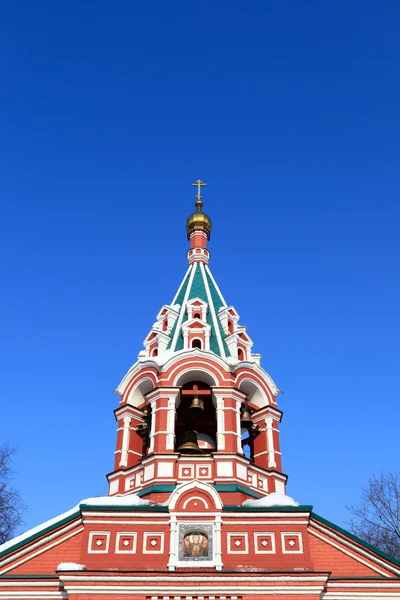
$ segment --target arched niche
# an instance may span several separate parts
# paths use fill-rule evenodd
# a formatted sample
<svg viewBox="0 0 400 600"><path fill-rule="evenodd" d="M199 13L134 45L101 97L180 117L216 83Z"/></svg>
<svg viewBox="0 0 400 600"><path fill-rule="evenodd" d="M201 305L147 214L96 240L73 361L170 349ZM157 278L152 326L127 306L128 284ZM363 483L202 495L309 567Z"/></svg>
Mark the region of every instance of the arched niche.
<svg viewBox="0 0 400 600"><path fill-rule="evenodd" d="M144 378L132 389L129 395L128 399L128 403L136 407L142 405L145 401L146 395L154 389L154 385L152 379L148 378Z"/></svg>
<svg viewBox="0 0 400 600"><path fill-rule="evenodd" d="M250 379L243 379L239 384L238 388L241 392L245 393L249 402L255 405L259 408L269 405L269 400L263 389L256 383Z"/></svg>
<svg viewBox="0 0 400 600"><path fill-rule="evenodd" d="M196 381L206 384L209 386L215 386L219 384L215 376L209 371L204 368L200 369L193 368L189 368L189 369L181 373L174 382L174 386L179 387L183 386L188 383Z"/></svg>

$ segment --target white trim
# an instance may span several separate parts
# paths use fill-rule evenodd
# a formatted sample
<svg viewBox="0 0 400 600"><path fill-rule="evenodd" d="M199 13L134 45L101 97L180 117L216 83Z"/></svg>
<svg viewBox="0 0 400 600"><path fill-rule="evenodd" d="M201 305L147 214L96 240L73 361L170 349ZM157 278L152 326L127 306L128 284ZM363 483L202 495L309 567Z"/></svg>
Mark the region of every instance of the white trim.
<svg viewBox="0 0 400 600"><path fill-rule="evenodd" d="M199 263L194 263L189 267L192 271L189 276L189 279L185 294L177 321L173 339L170 348L171 352L174 352L179 334L180 332L183 319L185 312L186 303L187 303L196 270L197 264Z"/></svg>
<svg viewBox="0 0 400 600"><path fill-rule="evenodd" d="M197 575L191 574L190 578L191 582L202 582L206 583L215 582L230 582L234 583L238 582L243 584L254 581L259 583L263 582L272 583L279 583L283 582L288 583L305 582L318 582L325 583L328 579L328 575L324 576L319 575L315 576L305 575L306 576L288 574L279 576L273 575L260 575L252 576L240 575L239 572L225 576L213 575ZM149 582L172 583L176 581L183 582L189 581L187 575L183 575L171 576L167 573L160 575L140 575L136 576L106 575L85 575L79 576L61 573L59 576L60 580L64 582L74 581L91 582L103 581L112 582Z"/></svg>
<svg viewBox="0 0 400 600"><path fill-rule="evenodd" d="M220 296L220 298L223 304L224 308L228 307L227 306L226 302L221 292L219 287L216 282L208 266L206 265L205 269L206 271L209 275L211 279L211 280Z"/></svg>
<svg viewBox="0 0 400 600"><path fill-rule="evenodd" d="M67 593L63 591L46 592L34 591L10 591L4 592L0 591L0 598L4 598L7 600L26 600L31 598L35 598L39 600L45 599L58 599L56 600L65 599L69 599Z"/></svg>
<svg viewBox="0 0 400 600"><path fill-rule="evenodd" d="M328 539L317 532L309 528L309 533L336 548L342 552L347 555L376 572L383 576L390 577L389 575L380 569L369 563L351 552L348 551L328 538Z"/></svg>
<svg viewBox="0 0 400 600"><path fill-rule="evenodd" d="M191 266L189 266L181 283L172 301L170 306L174 306L176 302L176 300L181 290L190 270Z"/></svg>
<svg viewBox="0 0 400 600"><path fill-rule="evenodd" d="M275 533L273 532L254 532L254 544L255 554L276 554L276 550ZM268 536L270 538L271 542L271 549L261 550L258 549L258 538L261 537L266 537Z"/></svg>
<svg viewBox="0 0 400 600"><path fill-rule="evenodd" d="M16 557L24 554L28 554L21 560L16 563L13 563L9 566L0 572L0 576L1 575L8 572L9 570L14 569L24 563L30 560L72 537L84 531L84 527L82 527L77 530L51 544L39 550L35 553L29 554L31 552L34 547L37 547L38 544L29 547L24 549L24 551L13 556L3 563L10 562L14 561ZM52 539L56 536L53 535L46 539Z"/></svg>
<svg viewBox="0 0 400 600"><path fill-rule="evenodd" d="M213 486L205 482L195 479L191 481L183 483L177 486L170 496L168 502L170 512L174 510L182 494L193 489L201 490L210 495L214 501L215 506L217 510L221 510L223 505L220 497L218 493Z"/></svg>
<svg viewBox="0 0 400 600"><path fill-rule="evenodd" d="M265 597L267 594L274 595L306 595L315 594L315 598L323 592L323 585L309 586L277 586L255 586L250 588L252 594L259 594ZM115 594L136 594L143 597L143 588L139 589L134 589L130 586L87 586L83 587L73 586L66 588L70 594L93 594ZM193 595L197 597L198 593L198 587L191 585L174 587L146 586L146 595L166 596L177 595ZM221 595L225 597L228 595L237 595L239 589L243 593L248 593L249 588L240 588L236 585L229 586L213 587L212 584L212 577L208 577L208 581L211 585L210 587L204 587L204 595ZM398 600L398 595L389 596ZM194 563L198 566L198 562ZM205 566L207 564L201 563Z"/></svg>
<svg viewBox="0 0 400 600"><path fill-rule="evenodd" d="M137 532L117 532L116 536L115 551L116 554L134 554L136 553L137 545ZM129 537L133 538L132 547L132 549L130 550L119 549L119 545L120 539L123 537Z"/></svg>
<svg viewBox="0 0 400 600"><path fill-rule="evenodd" d="M303 546L302 533L298 532L281 532L281 536L282 552L284 554L302 554L303 552ZM290 550L285 549L285 538L288 537L296 537L298 540L299 545L299 549L297 550Z"/></svg>
<svg viewBox="0 0 400 600"><path fill-rule="evenodd" d="M319 530L323 533L339 541L344 545L353 549L359 552L364 556L386 568L393 571L398 574L400 573L400 570L397 566L397 568L390 562L386 563L382 560L371 554L373 551L368 551L361 547L354 544L347 538L342 538L337 535L332 531L325 526L321 525L313 519L310 525ZM388 576L386 572L385 576Z"/></svg>
<svg viewBox="0 0 400 600"><path fill-rule="evenodd" d="M129 520L118 520L118 518L113 520L89 519L85 519L84 522L86 524L100 524L127 525L143 525L143 521ZM161 521L157 521L151 520L151 525L155 524L164 525L167 523L167 520Z"/></svg>
<svg viewBox="0 0 400 600"><path fill-rule="evenodd" d="M214 325L215 332L218 342L218 344L221 356L225 360L226 356L221 335L219 328L219 324L212 299L203 263L199 263L207 296L209 306L213 321Z"/></svg>
<svg viewBox="0 0 400 600"><path fill-rule="evenodd" d="M344 588L348 587L357 588L382 588L380 587L389 588L400 588L400 583L392 582L389 580L384 580L378 583L361 582L353 583L333 583L328 580L327 585L328 588L333 587Z"/></svg>
<svg viewBox="0 0 400 600"><path fill-rule="evenodd" d="M246 532L228 532L227 535L227 553L230 554L248 554L249 549L248 538L248 533ZM244 549L237 550L233 549L232 550L231 539L235 537L243 537L244 539L245 544Z"/></svg>
<svg viewBox="0 0 400 600"><path fill-rule="evenodd" d="M88 546L87 550L88 554L107 554L109 550L110 536L110 531L90 531L89 534L88 542ZM106 544L105 548L106 549L102 548L98 550L93 550L92 548L92 544L94 536L105 536L106 538Z"/></svg>
<svg viewBox="0 0 400 600"><path fill-rule="evenodd" d="M208 504L205 499L200 497L201 496L191 496L190 498L185 501L182 508L185 509L186 509L187 504L193 500L198 500L202 502L206 510L207 509L209 508Z"/></svg>
<svg viewBox="0 0 400 600"><path fill-rule="evenodd" d="M164 552L164 532L144 532L143 535L143 546L142 550L143 554L163 554ZM151 537L158 537L156 536L160 537L160 549L158 550L146 549L147 545L147 539Z"/></svg>

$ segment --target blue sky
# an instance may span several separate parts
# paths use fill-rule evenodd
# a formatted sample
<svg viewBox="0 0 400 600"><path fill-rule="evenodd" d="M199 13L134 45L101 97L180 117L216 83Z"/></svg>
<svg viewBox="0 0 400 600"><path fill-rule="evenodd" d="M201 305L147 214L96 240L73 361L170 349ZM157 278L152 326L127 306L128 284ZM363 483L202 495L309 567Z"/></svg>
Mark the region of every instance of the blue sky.
<svg viewBox="0 0 400 600"><path fill-rule="evenodd" d="M204 194L205 208L213 220L210 267L227 301L235 306L263 358L262 365L284 391L279 404L284 413L281 437L284 469L289 475L288 493L342 526L348 517L344 506L357 500L362 485L374 471L397 469L399 462L399 226L399 5L396 1L176 2L26 2L4 2L0 24L0 123L1 263L3 290L1 297L1 406L0 439L17 446L15 483L28 505L23 530L74 506L81 498L107 493L105 474L112 469L115 440L114 410L118 399L112 392L134 361L161 305L171 301L186 269L185 220L195 200L191 182L199 177L209 183Z"/></svg>

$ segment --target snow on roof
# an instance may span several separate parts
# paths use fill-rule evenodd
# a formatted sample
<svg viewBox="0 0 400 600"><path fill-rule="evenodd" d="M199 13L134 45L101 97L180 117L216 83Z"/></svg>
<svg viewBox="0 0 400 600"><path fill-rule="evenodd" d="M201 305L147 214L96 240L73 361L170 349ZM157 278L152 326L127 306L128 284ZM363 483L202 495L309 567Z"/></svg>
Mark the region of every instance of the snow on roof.
<svg viewBox="0 0 400 600"><path fill-rule="evenodd" d="M89 498L80 501L80 505L84 504L94 506L132 506L149 505L151 501L140 498L137 494L130 494L122 496L109 496Z"/></svg>
<svg viewBox="0 0 400 600"><path fill-rule="evenodd" d="M264 497L255 500L249 499L242 503L243 506L262 507L268 507L291 506L295 507L299 506L299 503L295 501L292 497L274 492Z"/></svg>
<svg viewBox="0 0 400 600"><path fill-rule="evenodd" d="M36 534L41 532L43 530L54 525L58 522L63 520L71 516L79 510L79 504L68 511L49 520L8 541L0 545L0 552L2 552L10 547L15 545Z"/></svg>
<svg viewBox="0 0 400 600"><path fill-rule="evenodd" d="M87 498L80 501L80 503L71 509L43 523L8 541L0 545L0 553L22 542L35 535L40 533L50 527L55 526L75 513L79 513L80 505L103 506L125 506L123 507L134 506L149 505L151 501L140 498L137 494L130 494L125 496L101 497Z"/></svg>
<svg viewBox="0 0 400 600"><path fill-rule="evenodd" d="M66 562L64 563L60 563L57 567L56 571L82 571L86 569L86 566L81 564L70 562Z"/></svg>

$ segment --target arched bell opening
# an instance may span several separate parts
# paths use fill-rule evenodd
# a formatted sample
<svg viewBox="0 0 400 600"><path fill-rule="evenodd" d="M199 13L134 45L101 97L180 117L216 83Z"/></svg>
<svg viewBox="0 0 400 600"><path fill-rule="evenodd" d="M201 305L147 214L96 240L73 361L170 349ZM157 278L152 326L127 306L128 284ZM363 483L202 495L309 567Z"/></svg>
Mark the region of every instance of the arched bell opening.
<svg viewBox="0 0 400 600"><path fill-rule="evenodd" d="M186 454L196 454L209 453L216 449L216 442L217 426L216 413L212 398L212 391L210 385L197 381L191 381L183 385L181 389L179 406L176 412L176 424L175 428L176 436L176 451Z"/></svg>
<svg viewBox="0 0 400 600"><path fill-rule="evenodd" d="M150 445L150 441L152 429L152 421L153 423L151 405L147 403L142 409L142 416L143 422L136 427L136 433L141 437L142 441L142 458L146 456L149 452Z"/></svg>

